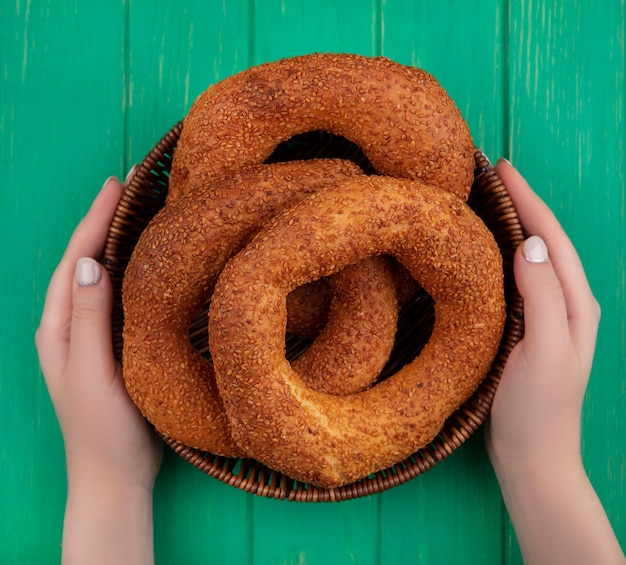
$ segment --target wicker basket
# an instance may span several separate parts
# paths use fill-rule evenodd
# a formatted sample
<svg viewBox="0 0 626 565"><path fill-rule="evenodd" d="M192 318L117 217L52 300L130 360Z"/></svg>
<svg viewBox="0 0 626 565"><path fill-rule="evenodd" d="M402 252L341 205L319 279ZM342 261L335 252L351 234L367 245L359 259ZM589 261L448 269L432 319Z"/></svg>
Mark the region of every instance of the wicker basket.
<svg viewBox="0 0 626 565"><path fill-rule="evenodd" d="M515 286L512 271L512 262L515 249L523 240L524 235L513 205L503 184L483 154L475 150L475 179L468 203L482 219L495 236L503 255L507 317L504 333L499 350L490 370L473 396L462 405L446 422L442 430L432 443L396 465L351 484L331 489L318 488L289 478L251 459L227 458L191 448L169 437L164 437L165 442L183 458L207 474L239 489L266 497L311 502L347 500L380 492L401 484L428 470L459 448L486 419L503 369L510 352L523 335L522 301ZM182 122L171 129L144 159L128 182L109 229L103 261L112 278L114 290L113 329L115 353L121 359L123 316L121 289L124 271L140 234L157 211L164 205L173 154L182 128ZM416 295L401 310L396 341L389 361L380 378L391 374L415 357L430 337L434 320L433 302L429 295L423 292ZM358 147L344 139L324 132L312 132L295 137L278 147L268 162L320 157L340 157L353 160L367 172L375 172ZM207 354L206 309L198 314L190 330L190 342L202 353ZM297 356L308 343L289 335L287 341L287 356Z"/></svg>

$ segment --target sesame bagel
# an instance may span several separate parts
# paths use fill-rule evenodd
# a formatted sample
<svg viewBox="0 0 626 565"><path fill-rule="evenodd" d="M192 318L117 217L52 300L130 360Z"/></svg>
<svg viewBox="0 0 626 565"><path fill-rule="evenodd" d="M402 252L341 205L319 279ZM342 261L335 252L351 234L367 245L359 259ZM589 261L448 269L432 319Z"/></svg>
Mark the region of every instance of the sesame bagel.
<svg viewBox="0 0 626 565"><path fill-rule="evenodd" d="M346 484L397 463L428 443L438 434L447 417L473 393L487 372L496 353L504 327L505 311L501 255L492 235L479 218L456 196L415 181L385 177L359 177L350 178L314 195L274 217L240 253L230 261L218 279L210 308L209 337L218 386L235 441L249 456L294 479L328 488ZM430 339L418 357L386 380L362 392L344 396L331 395L308 388L283 355L287 294L298 285L333 273L362 258L382 254L394 255L435 301L435 325Z"/></svg>
<svg viewBox="0 0 626 565"><path fill-rule="evenodd" d="M416 179L453 193L463 200L467 199L473 179L473 143L467 126L458 108L433 76L421 69L402 65L382 57L367 57L358 55L318 53L285 59L252 67L212 85L196 99L184 121L184 125L173 160L168 196L172 200L196 187L250 165L264 162L279 144L302 132L323 130L345 137L361 148L378 173L395 177Z"/></svg>

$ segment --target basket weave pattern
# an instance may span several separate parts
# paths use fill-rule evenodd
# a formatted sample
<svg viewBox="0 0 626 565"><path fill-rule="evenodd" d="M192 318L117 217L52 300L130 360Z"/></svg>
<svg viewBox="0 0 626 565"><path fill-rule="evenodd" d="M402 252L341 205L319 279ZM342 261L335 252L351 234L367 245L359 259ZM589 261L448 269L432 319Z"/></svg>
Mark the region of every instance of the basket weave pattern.
<svg viewBox="0 0 626 565"><path fill-rule="evenodd" d="M483 153L475 150L475 179L468 203L493 233L502 253L507 314L505 328L498 352L490 370L472 397L449 417L440 433L431 444L391 467L352 484L330 489L319 488L293 480L251 459L226 458L188 447L169 437L163 438L168 445L183 458L210 476L242 490L266 497L311 502L347 500L380 492L401 484L430 469L460 447L487 418L500 378L510 351L523 336L522 300L516 288L513 277L513 256L524 235L512 202L503 184ZM114 294L113 317L113 338L115 354L120 360L123 344L123 312L121 296L122 282L127 263L143 230L165 202L172 159L182 128L182 122L169 130L144 159L128 182L111 223L102 262L112 278ZM423 291L415 295L401 311L396 342L388 363L380 378L386 377L414 358L428 340L433 327L434 311L432 299ZM321 132L310 132L280 145L267 162L322 157L339 157L353 160L368 173L374 172L366 158L356 146L344 139ZM206 327L206 308L196 316L189 333L191 342L201 353L208 354ZM308 343L288 335L287 340L287 358L297 356Z"/></svg>

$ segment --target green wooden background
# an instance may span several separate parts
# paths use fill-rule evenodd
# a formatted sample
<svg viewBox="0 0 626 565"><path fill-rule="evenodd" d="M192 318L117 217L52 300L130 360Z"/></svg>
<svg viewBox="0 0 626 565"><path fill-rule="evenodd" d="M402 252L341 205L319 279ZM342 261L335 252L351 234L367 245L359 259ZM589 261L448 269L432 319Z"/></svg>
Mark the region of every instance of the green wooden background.
<svg viewBox="0 0 626 565"><path fill-rule="evenodd" d="M211 83L254 64L318 50L385 56L430 70L453 96L469 123L476 142L493 160L503 154L516 164L559 216L580 251L603 312L596 361L584 408L584 461L622 544L626 546L626 393L624 327L626 125L624 0L423 1L419 0L188 0L180 2L147 0L0 0L0 294L2 301L0 339L0 563L58 563L66 486L61 435L39 370L33 340L48 281L74 227L109 174L123 176L188 109L195 97ZM479 433L449 459L423 476L380 495L337 504L307 504L265 500L224 485L168 453L155 492L156 559L158 564L183 563L289 564L520 563L519 552Z"/></svg>

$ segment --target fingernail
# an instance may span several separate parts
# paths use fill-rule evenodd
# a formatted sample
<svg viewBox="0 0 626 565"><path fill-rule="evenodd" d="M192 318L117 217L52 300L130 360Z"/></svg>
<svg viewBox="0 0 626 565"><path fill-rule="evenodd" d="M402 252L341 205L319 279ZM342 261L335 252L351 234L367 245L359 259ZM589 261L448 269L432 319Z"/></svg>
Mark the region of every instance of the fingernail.
<svg viewBox="0 0 626 565"><path fill-rule="evenodd" d="M126 176L124 181L125 183L129 181L135 173L138 168L138 165L136 164L131 167Z"/></svg>
<svg viewBox="0 0 626 565"><path fill-rule="evenodd" d="M84 257L77 260L75 274L76 280L79 286L83 287L95 285L99 283L102 275L99 263L93 259L88 257Z"/></svg>
<svg viewBox="0 0 626 565"><path fill-rule="evenodd" d="M109 183L115 180L116 181L118 180L116 176L109 176L105 181L102 188L106 187Z"/></svg>
<svg viewBox="0 0 626 565"><path fill-rule="evenodd" d="M512 166L511 162L507 159L503 157L500 157L497 161L497 163L499 163L501 162L506 164L510 166Z"/></svg>
<svg viewBox="0 0 626 565"><path fill-rule="evenodd" d="M545 242L538 236L531 236L523 243L523 253L527 262L532 263L544 263L548 261L548 251Z"/></svg>

